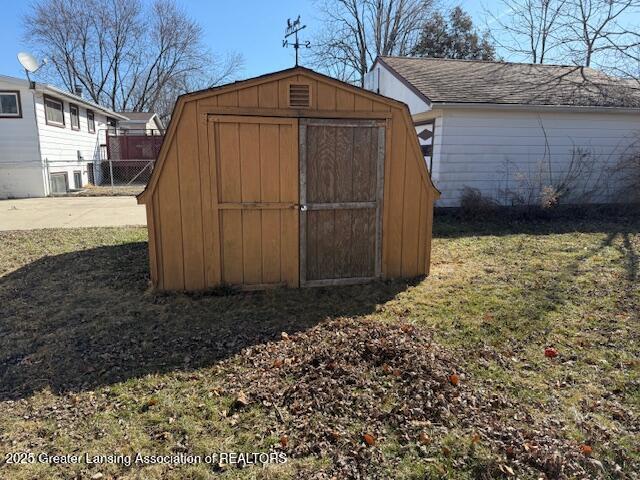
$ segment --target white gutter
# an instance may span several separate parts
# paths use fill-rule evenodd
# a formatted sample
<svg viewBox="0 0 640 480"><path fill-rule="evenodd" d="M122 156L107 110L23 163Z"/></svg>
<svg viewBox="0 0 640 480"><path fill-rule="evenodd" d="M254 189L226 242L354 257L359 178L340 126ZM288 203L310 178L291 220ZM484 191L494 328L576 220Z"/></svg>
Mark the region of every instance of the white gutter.
<svg viewBox="0 0 640 480"><path fill-rule="evenodd" d="M570 112L575 113L579 112L592 113L631 113L640 114L640 108L618 107L583 106L565 105L542 105L520 104L473 103L457 102L433 102L432 109L473 109L524 110L546 112Z"/></svg>
<svg viewBox="0 0 640 480"><path fill-rule="evenodd" d="M120 120L129 120L128 118L111 110L106 108L73 94L46 84L38 84L37 82L35 90L44 94L47 94L55 96L62 96L75 103L84 104L82 105L91 109L100 111L110 117L116 118Z"/></svg>

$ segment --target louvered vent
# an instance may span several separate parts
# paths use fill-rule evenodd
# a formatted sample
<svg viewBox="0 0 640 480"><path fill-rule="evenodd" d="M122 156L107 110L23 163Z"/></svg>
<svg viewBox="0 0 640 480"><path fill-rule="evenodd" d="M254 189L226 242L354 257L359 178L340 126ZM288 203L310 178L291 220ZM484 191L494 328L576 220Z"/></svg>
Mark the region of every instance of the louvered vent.
<svg viewBox="0 0 640 480"><path fill-rule="evenodd" d="M292 108L306 108L310 107L310 86L307 84L289 84L289 106Z"/></svg>

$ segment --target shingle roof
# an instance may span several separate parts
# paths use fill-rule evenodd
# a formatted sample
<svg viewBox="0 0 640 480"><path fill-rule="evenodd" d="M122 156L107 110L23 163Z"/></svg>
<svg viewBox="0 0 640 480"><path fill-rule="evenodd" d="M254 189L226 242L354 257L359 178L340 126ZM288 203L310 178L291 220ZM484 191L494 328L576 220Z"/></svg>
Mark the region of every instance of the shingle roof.
<svg viewBox="0 0 640 480"><path fill-rule="evenodd" d="M547 65L481 61L402 57L381 57L381 61L402 77L431 102L480 103L567 106L640 108L640 85L626 80L610 76L588 67Z"/></svg>

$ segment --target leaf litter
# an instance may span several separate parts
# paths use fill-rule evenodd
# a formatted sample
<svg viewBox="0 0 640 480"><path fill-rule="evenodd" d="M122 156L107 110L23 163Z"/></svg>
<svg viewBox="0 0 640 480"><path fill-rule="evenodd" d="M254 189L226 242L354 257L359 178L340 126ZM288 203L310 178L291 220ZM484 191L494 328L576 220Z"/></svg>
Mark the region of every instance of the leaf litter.
<svg viewBox="0 0 640 480"><path fill-rule="evenodd" d="M217 367L231 393L243 396L248 403L264 409L272 422L269 428L279 441L275 446L294 458L313 456L330 460L326 469L305 472L305 478L387 478L397 465L399 455L385 454L384 445L395 441L404 452L413 450L428 463L440 453L452 458L453 467L472 461L477 445L490 450L491 458L479 478L498 478L524 475L545 478L595 477L594 465L577 445L561 437L562 424L538 425L524 414L521 422L508 412L519 411L505 396L474 387L452 352L436 345L427 330L405 323L384 323L368 319L339 318L325 322L306 331L289 335L284 332L278 340L247 348L235 358L227 360ZM453 429L470 432L465 454L437 441L445 437Z"/></svg>

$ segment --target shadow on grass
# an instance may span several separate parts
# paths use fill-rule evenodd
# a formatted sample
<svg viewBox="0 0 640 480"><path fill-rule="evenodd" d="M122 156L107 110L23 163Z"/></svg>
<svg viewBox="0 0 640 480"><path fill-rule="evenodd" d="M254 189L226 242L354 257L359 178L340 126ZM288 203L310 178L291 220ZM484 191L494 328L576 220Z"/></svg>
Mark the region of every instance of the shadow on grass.
<svg viewBox="0 0 640 480"><path fill-rule="evenodd" d="M563 211L530 217L514 215L507 209L501 214L497 213L473 218L465 218L454 210L437 212L434 218L434 225L433 234L435 238L456 238L478 236L500 236L520 234L533 235L543 235L573 233L606 233L632 234L640 232L640 211L629 211L615 212L607 210L588 209Z"/></svg>
<svg viewBox="0 0 640 480"><path fill-rule="evenodd" d="M46 387L57 393L84 390L149 374L180 370L188 371L213 364L251 345L277 338L284 330L289 333L306 329L328 318L363 315L375 311L376 305L388 301L407 287L407 283L378 283L361 286L240 293L226 296L173 294L168 296L147 292L147 243L130 243L122 245L103 247L43 258L0 278L0 303L3 312L0 321L0 399L20 399Z"/></svg>

